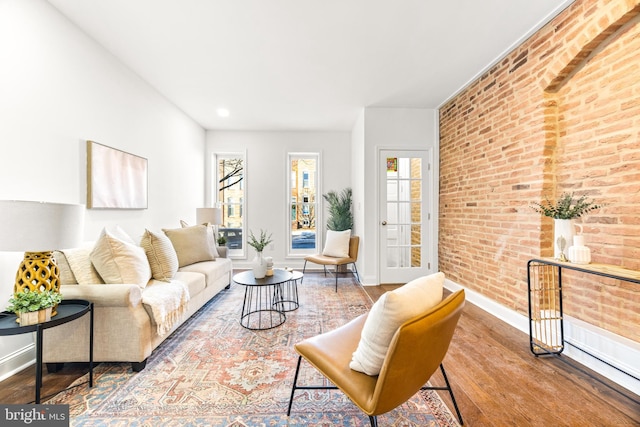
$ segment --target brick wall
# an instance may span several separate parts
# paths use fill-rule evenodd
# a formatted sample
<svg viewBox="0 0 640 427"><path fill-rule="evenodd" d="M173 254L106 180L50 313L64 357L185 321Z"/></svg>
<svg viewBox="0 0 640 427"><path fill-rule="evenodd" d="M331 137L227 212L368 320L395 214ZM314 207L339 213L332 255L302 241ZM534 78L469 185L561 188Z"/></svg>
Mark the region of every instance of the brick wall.
<svg viewBox="0 0 640 427"><path fill-rule="evenodd" d="M564 191L586 194L606 207L577 221L582 224L593 262L608 263L640 271L640 0L577 0L576 2L440 109L440 216L439 267L451 280L477 291L523 314L527 314L526 262L533 257L552 256L552 220L535 213L530 207L532 201L541 201L546 194L552 199ZM640 286L612 280L598 280L574 274L566 277L564 292L565 313L640 342Z"/></svg>

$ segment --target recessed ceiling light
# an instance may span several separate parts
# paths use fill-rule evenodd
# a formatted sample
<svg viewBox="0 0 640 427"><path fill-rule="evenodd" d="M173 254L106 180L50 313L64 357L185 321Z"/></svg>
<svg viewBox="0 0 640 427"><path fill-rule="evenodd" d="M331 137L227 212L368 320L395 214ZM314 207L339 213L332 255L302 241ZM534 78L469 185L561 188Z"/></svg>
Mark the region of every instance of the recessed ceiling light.
<svg viewBox="0 0 640 427"><path fill-rule="evenodd" d="M218 116L221 117L228 117L229 115L230 114L228 109L224 108L218 108L216 111Z"/></svg>

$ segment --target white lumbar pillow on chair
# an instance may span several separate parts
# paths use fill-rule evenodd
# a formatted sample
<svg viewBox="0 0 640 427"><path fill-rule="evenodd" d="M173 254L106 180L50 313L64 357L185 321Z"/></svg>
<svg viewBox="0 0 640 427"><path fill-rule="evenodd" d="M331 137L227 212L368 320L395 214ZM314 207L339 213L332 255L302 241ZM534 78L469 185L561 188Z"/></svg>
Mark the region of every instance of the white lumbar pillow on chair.
<svg viewBox="0 0 640 427"><path fill-rule="evenodd" d="M381 296L371 309L363 327L360 341L349 365L351 369L370 375L378 375L382 366L392 339L396 331L403 323L435 306L442 301L445 273L439 272L430 275L418 278L392 291L387 292Z"/></svg>
<svg viewBox="0 0 640 427"><path fill-rule="evenodd" d="M326 240L322 255L341 258L349 257L349 243L351 235L351 229L341 231L327 230Z"/></svg>

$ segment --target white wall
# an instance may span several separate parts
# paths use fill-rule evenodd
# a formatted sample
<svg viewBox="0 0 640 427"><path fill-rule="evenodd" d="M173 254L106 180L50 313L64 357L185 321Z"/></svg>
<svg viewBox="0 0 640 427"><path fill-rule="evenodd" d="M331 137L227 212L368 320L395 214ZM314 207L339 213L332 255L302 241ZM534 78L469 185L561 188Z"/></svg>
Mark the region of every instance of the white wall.
<svg viewBox="0 0 640 427"><path fill-rule="evenodd" d="M44 0L1 0L0 5L0 146L0 199L33 200L84 204L86 200L85 140L89 139L148 158L149 208L145 210L86 210L85 240L95 240L104 225L118 223L133 237L138 237L146 228L178 227L180 218L195 220L195 207L204 204L204 130L61 15ZM2 253L0 257L0 308L4 309L12 291L15 272L22 255ZM29 336L0 337L0 379L6 372L7 360L20 353L31 340Z"/></svg>
<svg viewBox="0 0 640 427"><path fill-rule="evenodd" d="M323 194L330 190L340 191L344 188L351 186L351 167L350 134L346 132L283 132L207 131L207 142L208 176L212 176L210 161L213 153L237 152L246 153L246 197L245 228L257 234L261 228L269 231L274 237L273 249L265 249L265 255L273 257L276 267L288 266L301 268L304 261L300 258L286 258L287 235L289 224L289 199L286 194L287 183L290 178L288 173L287 154L291 152L319 152L321 156L321 175L320 192ZM234 259L234 267L247 268L255 254L252 248L248 248L247 259ZM213 199L210 182L207 183L208 203Z"/></svg>
<svg viewBox="0 0 640 427"><path fill-rule="evenodd" d="M430 109L396 108L366 108L358 119L352 133L354 168L360 172L355 178L354 187L358 189L355 200L359 234L365 237L360 247L358 267L363 284L372 285L379 284L378 258L378 238L379 228L378 203L378 190L379 175L377 155L380 149L396 148L415 149L434 149L435 165L439 161L437 155L438 133L437 129L438 111ZM436 179L432 193L434 199L428 202L437 207L438 199L438 184ZM437 226L430 235L437 236ZM432 244L437 248L437 237ZM431 252L437 254L437 250Z"/></svg>

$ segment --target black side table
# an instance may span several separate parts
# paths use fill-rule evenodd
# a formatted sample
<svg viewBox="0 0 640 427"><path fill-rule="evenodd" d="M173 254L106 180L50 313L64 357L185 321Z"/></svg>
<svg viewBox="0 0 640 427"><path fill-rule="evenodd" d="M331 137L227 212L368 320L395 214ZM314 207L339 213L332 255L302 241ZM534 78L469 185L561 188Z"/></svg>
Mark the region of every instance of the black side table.
<svg viewBox="0 0 640 427"><path fill-rule="evenodd" d="M70 322L83 316L88 313L90 314L89 357L89 387L93 387L93 303L85 300L70 299L64 300L57 306L57 314L49 321L32 325L25 326L21 326L16 321L17 317L14 313L6 312L0 312L0 336L16 335L27 333L36 332L36 372L35 401L36 405L40 403L40 395L42 384L42 358L43 330Z"/></svg>
<svg viewBox="0 0 640 427"><path fill-rule="evenodd" d="M244 271L233 276L233 281L240 285L245 286L245 292L240 322L243 327L254 330L262 330L274 328L284 323L286 319L285 313L281 310L282 306L282 284L291 280L292 274L286 271L275 269L273 275L260 279L255 278L252 271Z"/></svg>

